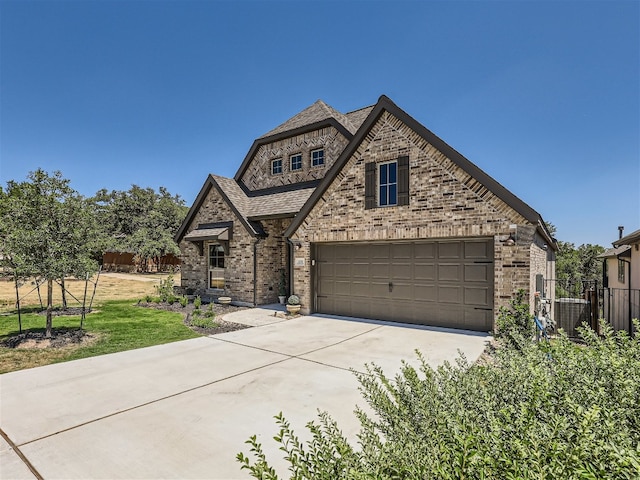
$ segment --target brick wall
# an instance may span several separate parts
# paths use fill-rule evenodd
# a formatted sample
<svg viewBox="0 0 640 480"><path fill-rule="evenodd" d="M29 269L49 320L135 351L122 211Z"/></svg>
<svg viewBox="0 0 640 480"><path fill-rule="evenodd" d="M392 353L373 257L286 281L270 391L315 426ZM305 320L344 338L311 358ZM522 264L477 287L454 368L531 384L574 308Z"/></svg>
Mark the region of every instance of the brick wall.
<svg viewBox="0 0 640 480"><path fill-rule="evenodd" d="M253 303L253 245L255 240L246 230L216 189L211 188L201 207L186 230L185 235L197 228L199 224L227 221L234 221L233 238L229 244L229 255L226 259L225 280L226 287L224 293L239 301ZM181 284L183 288L190 288L200 295L206 294L208 283L208 251L207 242L205 242L202 256L197 246L191 242L182 239L180 245L182 265L181 270Z"/></svg>
<svg viewBox="0 0 640 480"><path fill-rule="evenodd" d="M295 292L301 296L304 310L308 311L311 305L311 243L321 242L484 237L493 237L495 250L495 309L507 304L517 289L530 290L531 270L531 245L535 236L535 226L529 225L525 219L391 114L385 113L381 118L292 237L303 245L294 255L305 260L305 266L295 268ZM393 160L408 154L410 165L410 205L365 210L364 190L365 186L364 167L367 162L383 162ZM510 225L518 225L518 243L508 247L505 242L511 232Z"/></svg>
<svg viewBox="0 0 640 480"><path fill-rule="evenodd" d="M291 184L306 181L322 179L348 143L346 138L332 126L260 146L257 151L251 163L240 180L251 190L255 190ZM311 151L319 148L324 148L325 162L323 166L311 167ZM290 172L290 155L302 153L302 170ZM283 161L283 173L274 175L271 172L271 161L281 157Z"/></svg>
<svg viewBox="0 0 640 480"><path fill-rule="evenodd" d="M288 253L287 242L283 234L290 224L292 219L282 219L266 220L262 222L263 227L268 236L266 239L260 241L257 248L257 262L258 266L257 287L257 304L269 304L278 302L278 290L280 279L280 270L284 268L288 265L287 258ZM288 282L289 271L285 270Z"/></svg>

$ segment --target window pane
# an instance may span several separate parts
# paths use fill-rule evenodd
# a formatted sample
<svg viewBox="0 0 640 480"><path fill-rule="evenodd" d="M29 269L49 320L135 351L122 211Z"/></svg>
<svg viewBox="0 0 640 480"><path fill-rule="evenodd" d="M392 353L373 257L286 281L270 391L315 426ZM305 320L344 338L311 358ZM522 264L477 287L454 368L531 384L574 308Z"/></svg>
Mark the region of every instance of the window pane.
<svg viewBox="0 0 640 480"><path fill-rule="evenodd" d="M388 188L388 203L389 205L393 205L397 204L397 185L395 184L390 184Z"/></svg>
<svg viewBox="0 0 640 480"><path fill-rule="evenodd" d="M387 169L388 165L386 164L384 164L380 166L380 183L381 185L389 183L387 181Z"/></svg>
<svg viewBox="0 0 640 480"><path fill-rule="evenodd" d="M388 163L389 179L389 183L396 183L397 181L397 175L396 177L397 169L397 164L395 163L390 163L389 165Z"/></svg>
<svg viewBox="0 0 640 480"><path fill-rule="evenodd" d="M380 190L379 201L381 206L384 206L388 204L387 197L388 193L387 188L387 186L380 185Z"/></svg>

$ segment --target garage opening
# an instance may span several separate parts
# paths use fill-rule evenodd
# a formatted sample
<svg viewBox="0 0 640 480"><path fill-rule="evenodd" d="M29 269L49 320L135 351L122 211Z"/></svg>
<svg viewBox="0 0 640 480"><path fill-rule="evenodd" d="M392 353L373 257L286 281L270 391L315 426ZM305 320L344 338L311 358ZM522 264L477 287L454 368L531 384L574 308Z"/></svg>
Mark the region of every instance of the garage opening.
<svg viewBox="0 0 640 480"><path fill-rule="evenodd" d="M489 238L476 239L458 239L431 241L315 244L315 310L322 313L482 331L490 331L493 325L494 263L493 240Z"/></svg>

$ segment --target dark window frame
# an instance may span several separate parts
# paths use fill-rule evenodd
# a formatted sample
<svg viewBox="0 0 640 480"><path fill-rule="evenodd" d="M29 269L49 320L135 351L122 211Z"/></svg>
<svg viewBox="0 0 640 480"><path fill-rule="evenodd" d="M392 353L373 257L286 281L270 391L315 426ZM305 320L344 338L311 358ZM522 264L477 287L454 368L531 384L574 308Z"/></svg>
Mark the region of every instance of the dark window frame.
<svg viewBox="0 0 640 480"><path fill-rule="evenodd" d="M398 202L398 196L397 192L398 188L398 164L397 160L377 164L377 171L378 175L377 182L377 205L380 207L386 207L397 206Z"/></svg>
<svg viewBox="0 0 640 480"><path fill-rule="evenodd" d="M365 209L382 208L387 208L406 205L410 204L409 165L409 156L401 156L396 159L378 163L374 162L369 162L365 163ZM391 163L392 162L397 162L396 178L397 180L396 203L392 205L379 205L379 165Z"/></svg>

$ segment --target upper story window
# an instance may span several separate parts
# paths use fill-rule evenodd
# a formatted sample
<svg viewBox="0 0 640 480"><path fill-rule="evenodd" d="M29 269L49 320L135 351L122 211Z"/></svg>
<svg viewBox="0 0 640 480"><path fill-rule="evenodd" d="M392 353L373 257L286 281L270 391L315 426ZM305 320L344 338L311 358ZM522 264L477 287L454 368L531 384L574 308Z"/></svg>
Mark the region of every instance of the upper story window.
<svg viewBox="0 0 640 480"><path fill-rule="evenodd" d="M271 173L275 175L276 174L282 174L283 170L282 159L280 158L281 159L276 159L271 162Z"/></svg>
<svg viewBox="0 0 640 480"><path fill-rule="evenodd" d="M324 150L322 149L319 149L311 151L311 165L314 167L324 165L325 160L324 157Z"/></svg>
<svg viewBox="0 0 640 480"><path fill-rule="evenodd" d="M365 163L365 209L370 209L378 207L384 207L405 205L409 205L409 156L401 156L395 160L382 163L370 162Z"/></svg>
<svg viewBox="0 0 640 480"><path fill-rule="evenodd" d="M618 259L618 281L621 283L625 283L625 272L626 268L625 264L626 262L620 259Z"/></svg>
<svg viewBox="0 0 640 480"><path fill-rule="evenodd" d="M302 168L302 154L296 154L290 156L290 170L293 171L301 170Z"/></svg>
<svg viewBox="0 0 640 480"><path fill-rule="evenodd" d="M379 171L378 206L388 206L397 205L397 168L398 166L396 161L392 162L386 163L379 165Z"/></svg>

